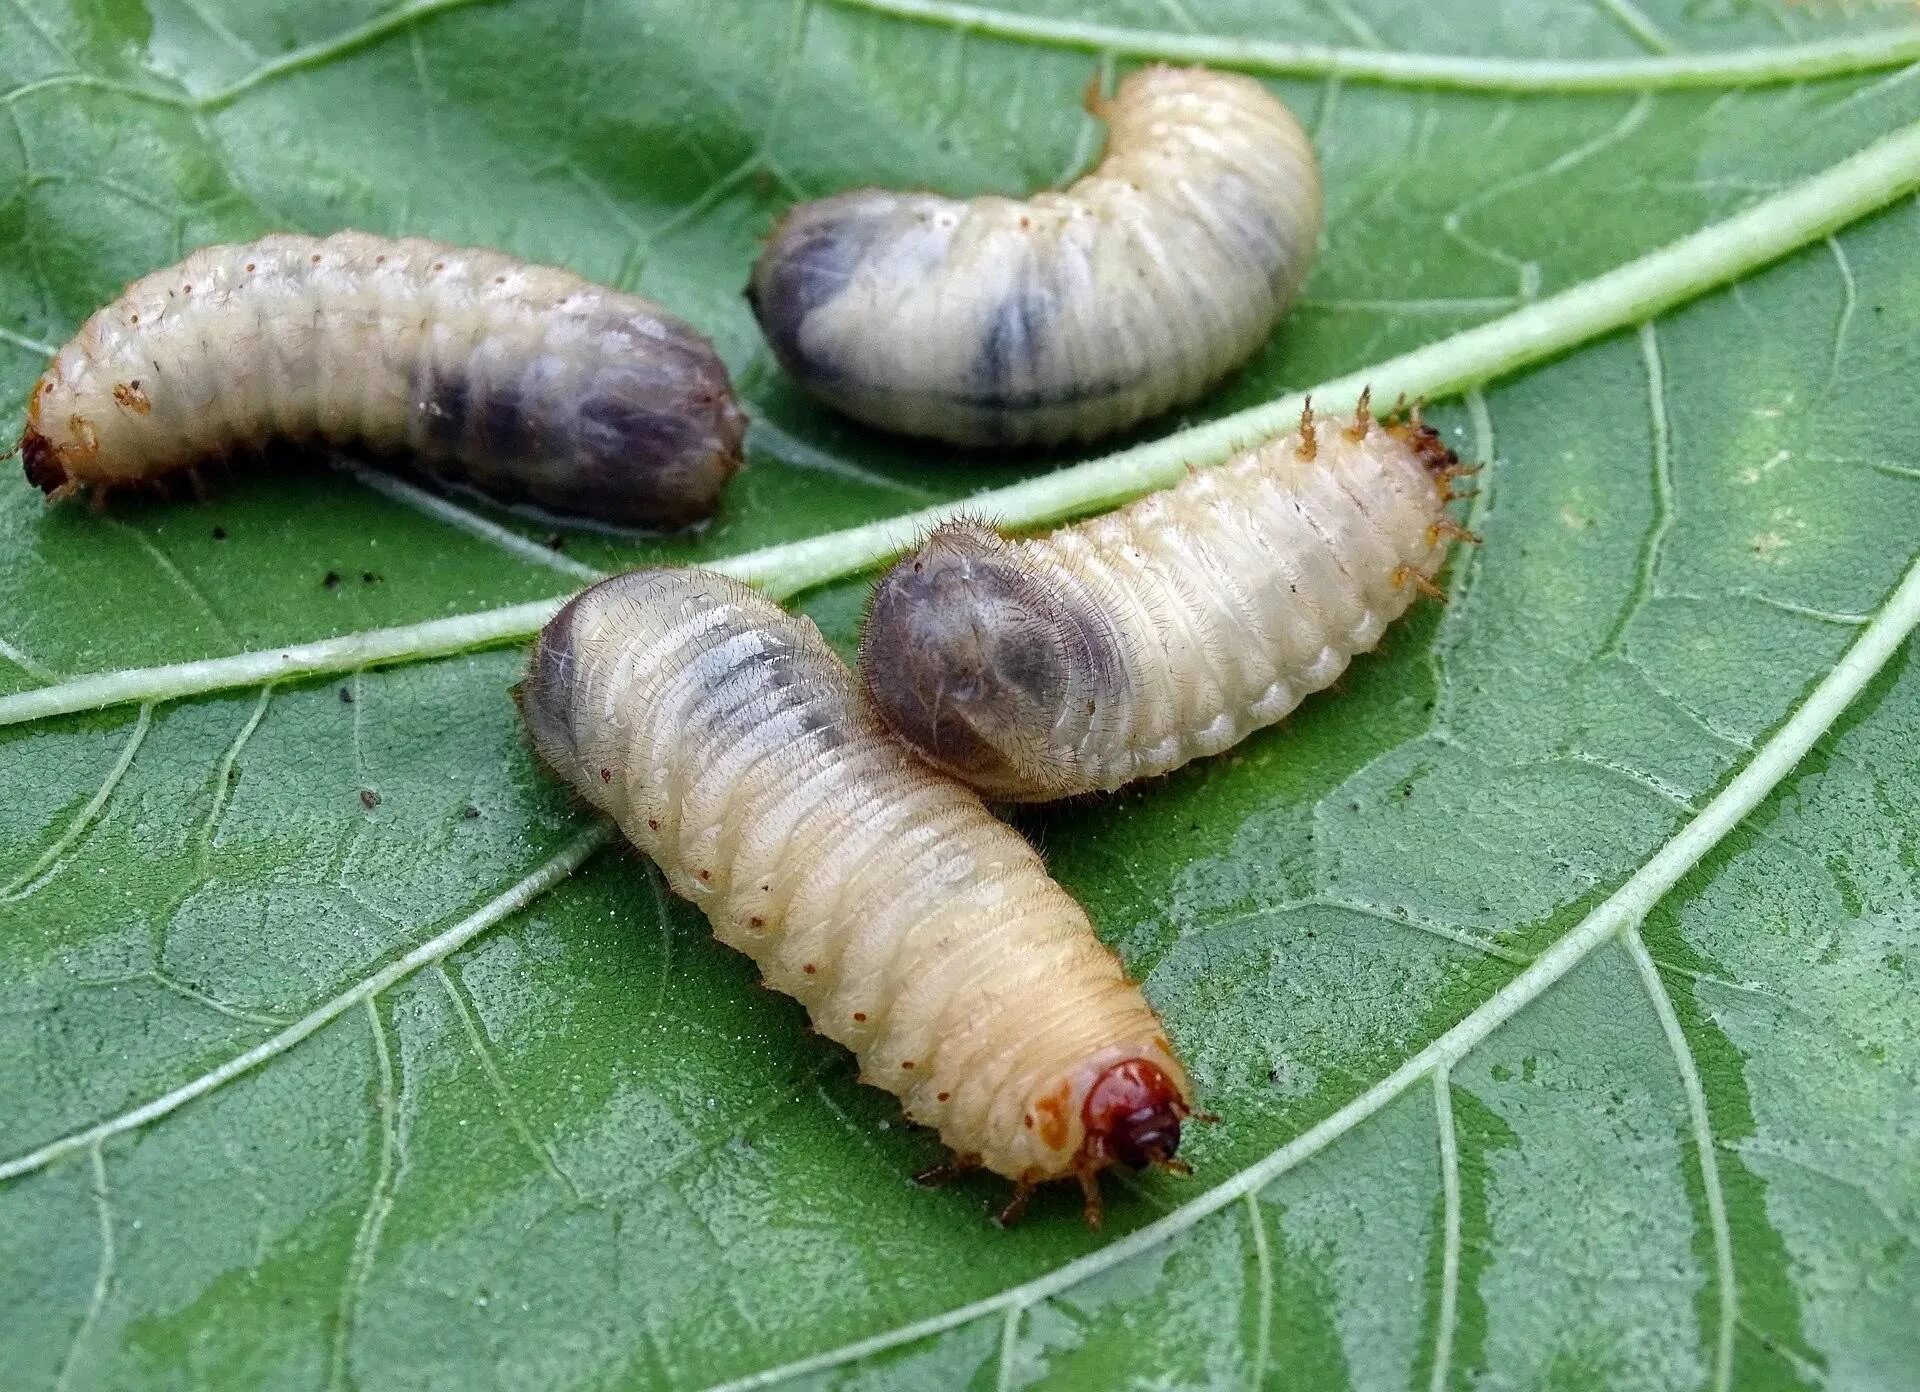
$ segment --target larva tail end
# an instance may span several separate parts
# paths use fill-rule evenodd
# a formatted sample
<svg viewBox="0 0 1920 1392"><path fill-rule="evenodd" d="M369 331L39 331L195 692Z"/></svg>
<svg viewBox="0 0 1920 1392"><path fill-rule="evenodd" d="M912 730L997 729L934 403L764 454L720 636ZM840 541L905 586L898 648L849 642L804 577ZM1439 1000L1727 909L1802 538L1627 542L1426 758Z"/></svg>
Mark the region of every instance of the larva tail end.
<svg viewBox="0 0 1920 1392"><path fill-rule="evenodd" d="M51 501L71 495L78 486L59 461L56 449L48 439L36 430L29 429L23 436L18 446L23 462L23 471L29 483L42 490Z"/></svg>
<svg viewBox="0 0 1920 1392"><path fill-rule="evenodd" d="M1116 1162L1138 1170L1172 1161L1181 1141L1181 1122L1191 1111L1178 1085L1159 1066L1145 1059L1126 1059L1107 1068L1088 1091L1082 1111L1085 1134L1081 1162L1094 1168Z"/></svg>

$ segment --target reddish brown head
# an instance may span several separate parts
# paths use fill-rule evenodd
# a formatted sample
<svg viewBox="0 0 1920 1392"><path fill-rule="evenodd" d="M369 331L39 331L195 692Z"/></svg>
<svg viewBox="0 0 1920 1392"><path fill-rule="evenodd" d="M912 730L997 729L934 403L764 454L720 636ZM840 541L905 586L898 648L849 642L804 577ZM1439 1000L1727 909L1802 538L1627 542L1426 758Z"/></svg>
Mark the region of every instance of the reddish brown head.
<svg viewBox="0 0 1920 1392"><path fill-rule="evenodd" d="M1096 1166L1116 1162L1138 1169L1174 1158L1180 1142L1182 1121L1191 1111L1176 1083L1158 1065L1143 1059L1128 1059L1110 1066L1097 1079L1086 1095L1082 1113L1085 1135L1082 1156Z"/></svg>
<svg viewBox="0 0 1920 1392"><path fill-rule="evenodd" d="M24 435L19 446L26 478L33 485L51 496L69 484L69 476L59 461L55 448L45 436L30 428Z"/></svg>

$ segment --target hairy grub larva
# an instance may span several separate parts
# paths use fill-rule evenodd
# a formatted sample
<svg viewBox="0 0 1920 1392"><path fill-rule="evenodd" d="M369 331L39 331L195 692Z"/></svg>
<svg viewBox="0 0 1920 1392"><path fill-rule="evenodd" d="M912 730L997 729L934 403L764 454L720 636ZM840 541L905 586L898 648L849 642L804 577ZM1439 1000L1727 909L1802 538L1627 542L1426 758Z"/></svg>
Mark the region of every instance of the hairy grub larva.
<svg viewBox="0 0 1920 1392"><path fill-rule="evenodd" d="M1321 183L1309 141L1287 109L1250 77L1152 66L1129 74L1109 101L1088 103L1109 125L1108 149L1097 167L1063 192L1042 192L1023 202L990 195L963 201L927 194L865 189L800 205L780 223L754 269L748 293L764 333L782 364L809 391L860 420L888 429L970 445L1048 443L1107 435L1197 396L1263 343L1297 291L1312 257L1321 222Z"/></svg>
<svg viewBox="0 0 1920 1392"><path fill-rule="evenodd" d="M1040 800L1114 788L1220 751L1289 713L1305 695L1329 685L1423 591L1432 592L1451 537L1467 535L1447 515L1448 481L1465 471L1435 433L1419 422L1377 423L1363 403L1353 420L1303 418L1301 428L1112 513L1030 540L1006 540L979 522L945 525L880 580L862 641L861 668L868 689L888 726L929 760L996 799Z"/></svg>
<svg viewBox="0 0 1920 1392"><path fill-rule="evenodd" d="M906 755L871 712L854 678L814 628L734 580L698 570L649 569L612 578L580 594L542 632L519 700L539 756L659 864L673 890L702 908L720 939L755 959L768 985L802 1001L819 1030L855 1052L865 1081L897 1094L911 1119L936 1128L961 1161L981 1164L1026 1186L1076 1176L1097 1204L1096 1172L1112 1164L1173 1164L1190 1086L1151 1007L1027 843L963 787Z"/></svg>
<svg viewBox="0 0 1920 1392"><path fill-rule="evenodd" d="M343 231L327 238L276 234L248 244L210 247L131 284L119 299L94 314L52 361L32 393L21 449L28 479L54 498L148 483L275 441L315 440L410 456L426 469L509 501L529 501L559 513L617 525L678 525L708 516L739 459L744 428L724 366L703 336L649 301L491 251Z"/></svg>

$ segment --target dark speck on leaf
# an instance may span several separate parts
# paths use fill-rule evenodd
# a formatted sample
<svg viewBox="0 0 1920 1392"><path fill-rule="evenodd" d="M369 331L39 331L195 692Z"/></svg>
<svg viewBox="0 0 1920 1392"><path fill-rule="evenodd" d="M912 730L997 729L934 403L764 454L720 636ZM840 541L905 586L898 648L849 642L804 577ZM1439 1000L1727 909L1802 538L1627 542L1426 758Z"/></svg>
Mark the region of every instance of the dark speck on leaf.
<svg viewBox="0 0 1920 1392"><path fill-rule="evenodd" d="M475 806L470 804L465 806L462 812L463 819L468 820L473 820L478 819L481 815L481 811Z"/></svg>
<svg viewBox="0 0 1920 1392"><path fill-rule="evenodd" d="M352 704L355 699L354 695L351 689L346 686L341 686L338 693L340 701L344 704Z"/></svg>
<svg viewBox="0 0 1920 1392"><path fill-rule="evenodd" d="M217 541L223 541L227 539L228 533L224 527L220 526L215 526L212 530L212 538Z"/></svg>
<svg viewBox="0 0 1920 1392"><path fill-rule="evenodd" d="M363 584L371 584L379 582L381 578L379 575L371 571L361 571L361 580Z"/></svg>
<svg viewBox="0 0 1920 1392"><path fill-rule="evenodd" d="M565 549L567 539L563 534L553 533L548 536L545 543L549 548L557 552Z"/></svg>
<svg viewBox="0 0 1920 1392"><path fill-rule="evenodd" d="M330 570L323 575L321 583L324 588L331 590L337 588L341 582L341 578L338 572Z"/></svg>
<svg viewBox="0 0 1920 1392"><path fill-rule="evenodd" d="M359 792L359 798L363 807L368 810L376 808L380 802L379 795L371 789L362 788Z"/></svg>

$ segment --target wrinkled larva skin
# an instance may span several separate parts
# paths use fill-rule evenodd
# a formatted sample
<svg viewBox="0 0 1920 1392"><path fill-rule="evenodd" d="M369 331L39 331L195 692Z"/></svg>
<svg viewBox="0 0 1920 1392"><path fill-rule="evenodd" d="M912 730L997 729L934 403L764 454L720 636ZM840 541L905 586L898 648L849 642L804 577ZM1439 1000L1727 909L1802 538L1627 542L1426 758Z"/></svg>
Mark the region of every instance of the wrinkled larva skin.
<svg viewBox="0 0 1920 1392"><path fill-rule="evenodd" d="M1433 432L1417 425L1386 426L1363 415L1352 421L1320 420L1109 514L1031 540L1007 541L980 523L950 523L887 573L877 587L862 645L860 668L886 723L925 757L995 799L1039 800L1112 789L1220 751L1289 713L1306 695L1329 685L1437 576L1456 528L1444 509L1457 461Z"/></svg>
<svg viewBox="0 0 1920 1392"><path fill-rule="evenodd" d="M905 755L869 709L854 678L813 627L733 580L702 571L647 569L607 580L578 596L542 632L520 698L539 755L661 867L674 891L703 909L721 940L755 958L768 985L802 1001L820 1031L856 1052L864 1080L897 1094L911 1119L937 1129L953 1151L1018 1181L1032 1182L1170 1155L1191 1099L1187 1081L1149 1004L1031 848L965 788ZM1127 1132L1088 1104L1092 1093L1146 1068L1165 1085L1159 1111ZM1143 1157L1127 1149L1143 1132L1160 1152Z"/></svg>
<svg viewBox="0 0 1920 1392"><path fill-rule="evenodd" d="M1063 192L1042 192L1023 202L986 195L965 202L929 194L867 189L800 205L780 223L755 267L748 293L764 333L785 368L812 393L862 421L891 430L969 445L1042 444L1107 435L1197 396L1264 343L1305 277L1321 225L1321 182L1309 141L1287 109L1251 78L1196 69L1152 67L1128 75L1111 100L1091 107L1109 126L1108 148L1098 167Z"/></svg>
<svg viewBox="0 0 1920 1392"><path fill-rule="evenodd" d="M275 441L314 440L410 455L433 471L508 500L615 525L679 525L707 516L739 461L744 426L725 369L704 337L651 302L491 251L344 231L326 238L277 234L249 244L210 247L134 283L58 352L33 392L22 448L28 479L54 497L148 482Z"/></svg>

